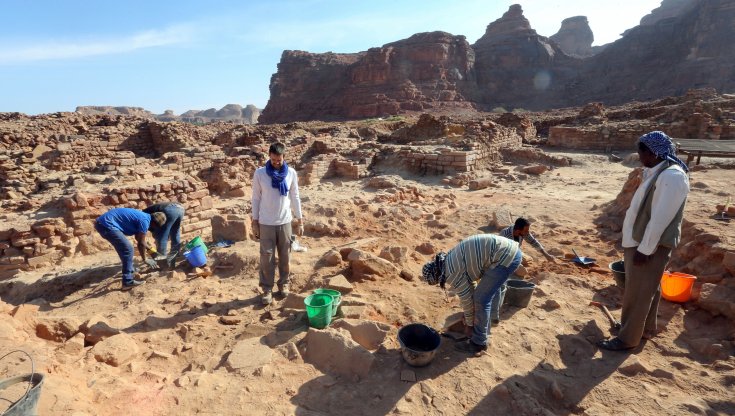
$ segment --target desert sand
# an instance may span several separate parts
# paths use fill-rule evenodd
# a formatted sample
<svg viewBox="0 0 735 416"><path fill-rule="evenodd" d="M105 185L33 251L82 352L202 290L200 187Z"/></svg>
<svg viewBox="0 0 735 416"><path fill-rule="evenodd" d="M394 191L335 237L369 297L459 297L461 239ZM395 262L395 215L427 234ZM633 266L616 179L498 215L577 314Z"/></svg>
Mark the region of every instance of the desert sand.
<svg viewBox="0 0 735 416"><path fill-rule="evenodd" d="M4 282L0 308L0 345L32 354L37 370L46 374L38 409L41 415L164 415L197 414L329 415L438 414L586 415L735 414L735 329L732 320L704 309L694 300L681 304L662 300L658 315L660 334L628 353L601 351L593 343L610 335L610 325L601 310L588 304L593 300L605 303L619 320L621 293L606 265L623 257L618 232L599 224L638 162L631 156L618 163L599 153L563 153L546 148L547 153L572 159L572 166L558 167L538 176L520 173L521 166L507 162L491 187L478 190L446 185L437 177L383 171L381 189L370 185L370 180L326 180L300 188L306 217L306 235L298 241L309 251L292 253L292 295L263 308L258 294L258 241L244 241L209 253L210 276L197 275L190 268L144 273L146 284L129 292L119 291L119 262L112 249L93 256L78 256L60 266L27 272ZM523 244L526 279L538 284L528 308L504 307L500 325L492 328L489 351L476 358L455 351L452 339L444 337L432 364L418 369L404 363L396 336L401 326L418 321L439 330L461 310L457 299L420 280L420 267L438 250L448 250L463 238L476 233L497 232L519 215L532 220L532 232L558 260L549 263L528 244ZM724 245L733 243L734 225L712 220L713 204L731 194L735 176L732 161L710 159L690 175L692 187L684 218L690 225L718 236ZM302 301L314 288L331 286L343 291L341 315L325 330L308 329ZM29 361L13 355L0 364L0 378L28 371ZM352 250L362 251L379 271L365 276L345 257ZM567 260L573 249L598 261L585 269ZM217 201L219 209L248 204L249 195Z"/></svg>

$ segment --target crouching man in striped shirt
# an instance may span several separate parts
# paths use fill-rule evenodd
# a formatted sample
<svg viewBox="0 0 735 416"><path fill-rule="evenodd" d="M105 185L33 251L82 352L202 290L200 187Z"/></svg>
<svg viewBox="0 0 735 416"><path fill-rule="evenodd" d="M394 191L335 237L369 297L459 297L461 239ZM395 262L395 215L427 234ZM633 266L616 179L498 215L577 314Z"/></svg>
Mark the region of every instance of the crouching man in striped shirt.
<svg viewBox="0 0 735 416"><path fill-rule="evenodd" d="M465 334L470 338L455 345L458 350L472 354L477 354L486 350L489 333L489 325L492 299L501 286L518 267L522 259L522 254L518 243L504 237L487 234L482 234L469 237L463 240L446 254L440 252L434 260L425 264L422 270L423 277L429 285L439 284L443 289L447 283L460 298L460 302L464 312ZM476 288L473 282L477 282Z"/></svg>

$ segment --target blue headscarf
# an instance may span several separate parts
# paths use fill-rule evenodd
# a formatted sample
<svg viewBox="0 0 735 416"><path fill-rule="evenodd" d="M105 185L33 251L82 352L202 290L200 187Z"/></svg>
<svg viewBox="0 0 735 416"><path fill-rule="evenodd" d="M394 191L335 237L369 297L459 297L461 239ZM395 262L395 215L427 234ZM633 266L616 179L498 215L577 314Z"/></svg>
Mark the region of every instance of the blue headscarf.
<svg viewBox="0 0 735 416"><path fill-rule="evenodd" d="M272 181L272 187L279 190L281 196L287 196L289 189L285 182L286 177L288 172L288 166L285 160L279 170L274 169L269 159L265 164L266 172Z"/></svg>
<svg viewBox="0 0 735 416"><path fill-rule="evenodd" d="M670 138L664 133L660 131L653 131L640 137L639 141L645 145L657 158L675 163L681 167L685 173L689 171L689 170L686 164L676 156L676 149Z"/></svg>

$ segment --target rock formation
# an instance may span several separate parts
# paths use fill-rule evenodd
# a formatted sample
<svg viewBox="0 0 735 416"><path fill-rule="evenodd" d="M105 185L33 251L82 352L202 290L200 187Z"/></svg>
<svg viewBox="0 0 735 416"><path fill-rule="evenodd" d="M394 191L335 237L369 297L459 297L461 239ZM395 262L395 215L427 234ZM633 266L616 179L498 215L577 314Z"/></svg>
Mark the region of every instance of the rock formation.
<svg viewBox="0 0 735 416"><path fill-rule="evenodd" d="M470 47L464 37L441 32L422 33L403 40L355 54L316 54L300 51L285 51L271 82L271 96L260 121L266 123L319 119L328 120L386 116L428 109L473 109L490 110L496 108L536 110L583 105L589 102L600 102L606 105L619 104L633 100L648 100L671 95L683 95L690 88L710 87L723 92L735 90L735 77L732 72L735 50L727 43L735 37L735 3L731 0L665 0L661 6L642 19L640 25L628 31L616 42L598 47L591 47L593 35L584 16L565 19L560 31L551 38L538 35L524 15L520 5L514 5L499 19L488 25L486 33Z"/></svg>
<svg viewBox="0 0 735 416"><path fill-rule="evenodd" d="M698 2L695 0L663 0L658 8L654 9L651 13L643 17L640 21L640 26L648 26L653 25L662 20L679 16L693 8Z"/></svg>
<svg viewBox="0 0 735 416"><path fill-rule="evenodd" d="M574 56L583 57L593 56L594 52L591 46L594 40L594 36L592 31L585 16L575 16L563 20L560 30L549 38L558 44L558 45L566 54Z"/></svg>
<svg viewBox="0 0 735 416"><path fill-rule="evenodd" d="M156 115L149 111L139 107L114 106L78 106L75 111L79 113L90 115L102 114L113 115L129 115L149 119L154 119L160 121L180 121L192 123L206 123L216 121L230 121L241 124L256 124L260 115L260 110L252 104L243 107L237 104L229 104L218 110L212 108L204 111L194 110L187 111L178 116L171 110L167 110L162 114Z"/></svg>
<svg viewBox="0 0 735 416"><path fill-rule="evenodd" d="M375 117L407 110L419 111L440 106L458 106L471 109L472 105L460 92L474 85L472 70L475 56L464 36L454 36L444 32L419 33L407 39L355 54L312 54L300 51L285 51L271 82L271 98L261 117L260 122L275 122L288 120L335 119Z"/></svg>
<svg viewBox="0 0 735 416"><path fill-rule="evenodd" d="M475 71L477 80L477 100L489 109L499 106L514 108L541 108L554 106L558 101L558 97L563 95L563 90L570 71L576 64L577 60L569 57L562 52L560 48L543 36L538 35L524 16L520 5L513 5L501 18L488 25L485 34L472 45L476 55Z"/></svg>

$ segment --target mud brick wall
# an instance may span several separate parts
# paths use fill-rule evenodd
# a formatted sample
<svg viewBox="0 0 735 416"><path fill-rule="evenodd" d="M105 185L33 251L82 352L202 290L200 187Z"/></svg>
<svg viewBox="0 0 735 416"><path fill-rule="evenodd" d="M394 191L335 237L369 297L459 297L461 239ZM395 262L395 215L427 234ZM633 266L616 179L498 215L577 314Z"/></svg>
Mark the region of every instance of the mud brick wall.
<svg viewBox="0 0 735 416"><path fill-rule="evenodd" d="M608 151L615 150L634 150L635 144L638 138L642 135L657 128L656 126L646 125L636 125L618 128L602 126L593 128L575 127L555 126L550 128L548 144L551 146L571 149Z"/></svg>
<svg viewBox="0 0 735 416"><path fill-rule="evenodd" d="M110 245L98 236L94 228L94 219L113 207L129 207L141 209L156 202L172 201L182 203L187 211L182 226L182 239L187 240L199 235L206 240L211 240L211 219L216 213L206 184L193 178L170 179L153 185L122 188L104 188L105 195L84 195L79 193L63 198L66 214L62 217L44 219L29 225L0 225L0 279L12 277L22 270L29 270L61 263L65 259L79 253L87 255L111 249Z"/></svg>
<svg viewBox="0 0 735 416"><path fill-rule="evenodd" d="M339 177L354 180L370 175L368 169L370 163L357 163L352 161L340 159L336 157L331 157L323 156L322 158L315 160L305 165L299 173L299 185L304 186L316 183L323 179Z"/></svg>
<svg viewBox="0 0 735 416"><path fill-rule="evenodd" d="M439 153L423 153L409 149L399 151L399 157L405 161L409 169L423 174L441 174L453 172L467 172L475 170L477 163L478 152L474 151L455 151L445 150Z"/></svg>
<svg viewBox="0 0 735 416"><path fill-rule="evenodd" d="M312 162L305 164L302 170L298 173L299 177L299 186L305 186L317 183L321 180L327 177L332 160L322 159L317 160L312 160Z"/></svg>
<svg viewBox="0 0 735 416"><path fill-rule="evenodd" d="M190 148L180 152L172 152L164 154L162 158L162 165L168 170L185 173L193 176L197 176L204 170L212 168L216 161L222 161L226 159L226 155L219 146L212 145L194 148Z"/></svg>
<svg viewBox="0 0 735 416"><path fill-rule="evenodd" d="M139 187L115 188L104 188L106 195L100 202L108 208L117 207L129 207L141 209L158 202L180 202L185 208L186 212L182 227L182 238L187 239L200 236L204 239L211 239L211 226L210 219L216 213L213 207L213 201L206 183L191 177L187 179L180 179Z"/></svg>
<svg viewBox="0 0 735 416"><path fill-rule="evenodd" d="M335 159L331 164L328 174L329 177L337 177L355 180L365 177L369 175L368 169L369 163L362 163L362 164L350 161L339 160Z"/></svg>

